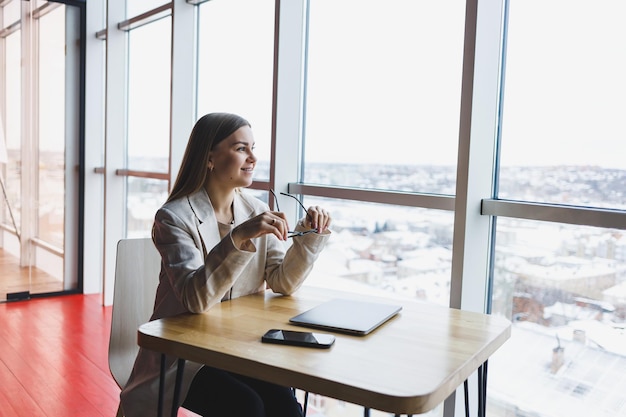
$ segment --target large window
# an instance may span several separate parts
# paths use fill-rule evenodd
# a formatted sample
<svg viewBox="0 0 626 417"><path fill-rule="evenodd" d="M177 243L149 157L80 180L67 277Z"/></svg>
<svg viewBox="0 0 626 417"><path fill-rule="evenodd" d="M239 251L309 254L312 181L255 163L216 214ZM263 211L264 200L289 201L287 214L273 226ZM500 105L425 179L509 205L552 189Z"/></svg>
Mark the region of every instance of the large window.
<svg viewBox="0 0 626 417"><path fill-rule="evenodd" d="M574 223L597 218L605 224L610 222L607 212L591 209L596 206L620 211L626 208L626 163L622 156L626 134L622 116L626 111L626 55L623 51L626 31L621 23L626 17L626 6L621 2L604 0L599 2L527 1L510 1L504 79L502 131L498 197L522 202L537 202L543 206L527 204L521 209L523 216L532 219L552 204L575 206L582 220L570 220L567 211L554 212L553 218ZM513 322L512 338L490 361L489 416L626 416L623 391L626 367L626 232L622 229L606 228L499 217L497 221L493 271L493 313L505 316Z"/></svg>
<svg viewBox="0 0 626 417"><path fill-rule="evenodd" d="M454 213L448 209L453 205L432 203L426 194L453 196L455 192L463 52L464 2L421 2L398 0L384 2L343 0L339 1L313 0L309 2L308 18L302 171L303 194L311 192L323 198L304 197L305 206L319 205L329 209L333 216L333 237L317 263L308 284L356 292L372 293L445 305L449 305ZM315 397L311 407L327 416L361 415L359 408L329 399ZM436 408L430 415L439 415L442 409ZM387 415L372 409L372 415Z"/></svg>
<svg viewBox="0 0 626 417"><path fill-rule="evenodd" d="M308 184L351 187L356 199L372 199L358 190L378 190L376 201L384 204L362 203L334 198L311 201L332 210L336 234L317 270L330 279L326 283L345 281L368 291L375 289L447 305L449 298L453 214L444 210L428 210L405 194L405 204L394 191L451 195L455 194L456 156L461 88L464 2L442 5L436 2L391 1L382 9L377 1L310 1L308 28L303 175L302 182ZM317 187L318 196L333 196L323 187Z"/></svg>
<svg viewBox="0 0 626 417"><path fill-rule="evenodd" d="M461 88L464 3L456 2L453 6L397 0L386 3L383 9L378 2L314 0L310 2L307 53L304 168L302 181L306 183L379 190L444 194L455 193L456 155ZM378 201L388 204L372 204L326 199L319 203L332 211L338 237L334 239L326 257L329 270L351 282L448 305L453 216L445 211L400 206L396 195L382 193ZM319 196L327 193L321 186Z"/></svg>

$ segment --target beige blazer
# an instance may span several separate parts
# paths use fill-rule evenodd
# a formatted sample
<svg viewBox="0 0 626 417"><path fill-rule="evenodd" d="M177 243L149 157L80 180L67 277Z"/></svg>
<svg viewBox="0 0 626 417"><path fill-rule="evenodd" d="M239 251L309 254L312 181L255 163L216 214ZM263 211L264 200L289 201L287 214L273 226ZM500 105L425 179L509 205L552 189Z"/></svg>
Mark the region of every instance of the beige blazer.
<svg viewBox="0 0 626 417"><path fill-rule="evenodd" d="M307 276L330 235L329 230L321 234L313 233L290 239L290 245L277 239L274 235L265 235L252 240L253 245L243 250L235 248L230 234L221 239L216 218L207 193L204 189L193 194L167 203L156 212L152 235L153 241L162 258L161 269L152 320L188 312L202 313L220 301L262 291L267 287L277 293L288 295L298 289ZM157 407L160 364L160 353L140 349L128 382L121 392L122 405L126 417L156 415ZM235 226L267 210L268 206L259 200L242 192L236 192L233 205ZM170 410L172 401L176 358L167 357L167 366L164 410ZM193 377L201 365L187 361L184 374L181 400L185 398ZM295 230L303 230L299 222Z"/></svg>

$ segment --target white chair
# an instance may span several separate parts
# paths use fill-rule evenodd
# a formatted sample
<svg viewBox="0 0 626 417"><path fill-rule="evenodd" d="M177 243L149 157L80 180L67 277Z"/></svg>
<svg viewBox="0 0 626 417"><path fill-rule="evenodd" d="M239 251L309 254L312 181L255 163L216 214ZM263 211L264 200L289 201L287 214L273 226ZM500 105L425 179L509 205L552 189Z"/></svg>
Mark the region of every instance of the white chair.
<svg viewBox="0 0 626 417"><path fill-rule="evenodd" d="M151 239L147 238L139 239L123 239L119 241L117 247L114 292L109 349L109 369L120 389L127 383L139 348L137 344L137 330L140 325L147 322L152 314L159 278L161 258ZM304 415L306 416L308 397L308 392L305 392ZM117 417L123 417L123 411L120 404L117 413Z"/></svg>
<svg viewBox="0 0 626 417"><path fill-rule="evenodd" d="M161 258L151 239L147 238L140 239L123 239L118 242L117 248L112 316L108 358L110 372L120 388L124 387L128 380L139 348L137 344L137 330L140 325L148 321L153 311L156 289L158 285ZM117 416L122 417L124 413L119 405Z"/></svg>

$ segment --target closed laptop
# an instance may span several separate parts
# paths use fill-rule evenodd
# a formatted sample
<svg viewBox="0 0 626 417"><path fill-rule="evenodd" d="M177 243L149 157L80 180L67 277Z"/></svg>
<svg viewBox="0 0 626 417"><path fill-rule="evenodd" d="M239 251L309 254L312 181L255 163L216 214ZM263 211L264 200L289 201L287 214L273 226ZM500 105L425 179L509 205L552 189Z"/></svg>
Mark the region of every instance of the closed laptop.
<svg viewBox="0 0 626 417"><path fill-rule="evenodd" d="M317 328L344 333L359 335L365 335L371 332L396 315L403 308L398 305L342 299L333 299L291 318L289 323L302 326Z"/></svg>

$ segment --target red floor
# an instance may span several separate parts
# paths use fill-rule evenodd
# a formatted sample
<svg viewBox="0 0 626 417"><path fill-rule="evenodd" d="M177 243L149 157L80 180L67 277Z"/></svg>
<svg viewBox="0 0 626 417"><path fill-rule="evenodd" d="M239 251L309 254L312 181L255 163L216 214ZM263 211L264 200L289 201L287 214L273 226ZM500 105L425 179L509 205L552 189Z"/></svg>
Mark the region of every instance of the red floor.
<svg viewBox="0 0 626 417"><path fill-rule="evenodd" d="M101 307L101 295L72 295L0 304L0 417L62 417L115 417L118 405L119 389L108 371L108 346L111 316L111 307ZM194 415L181 410L180 416Z"/></svg>

